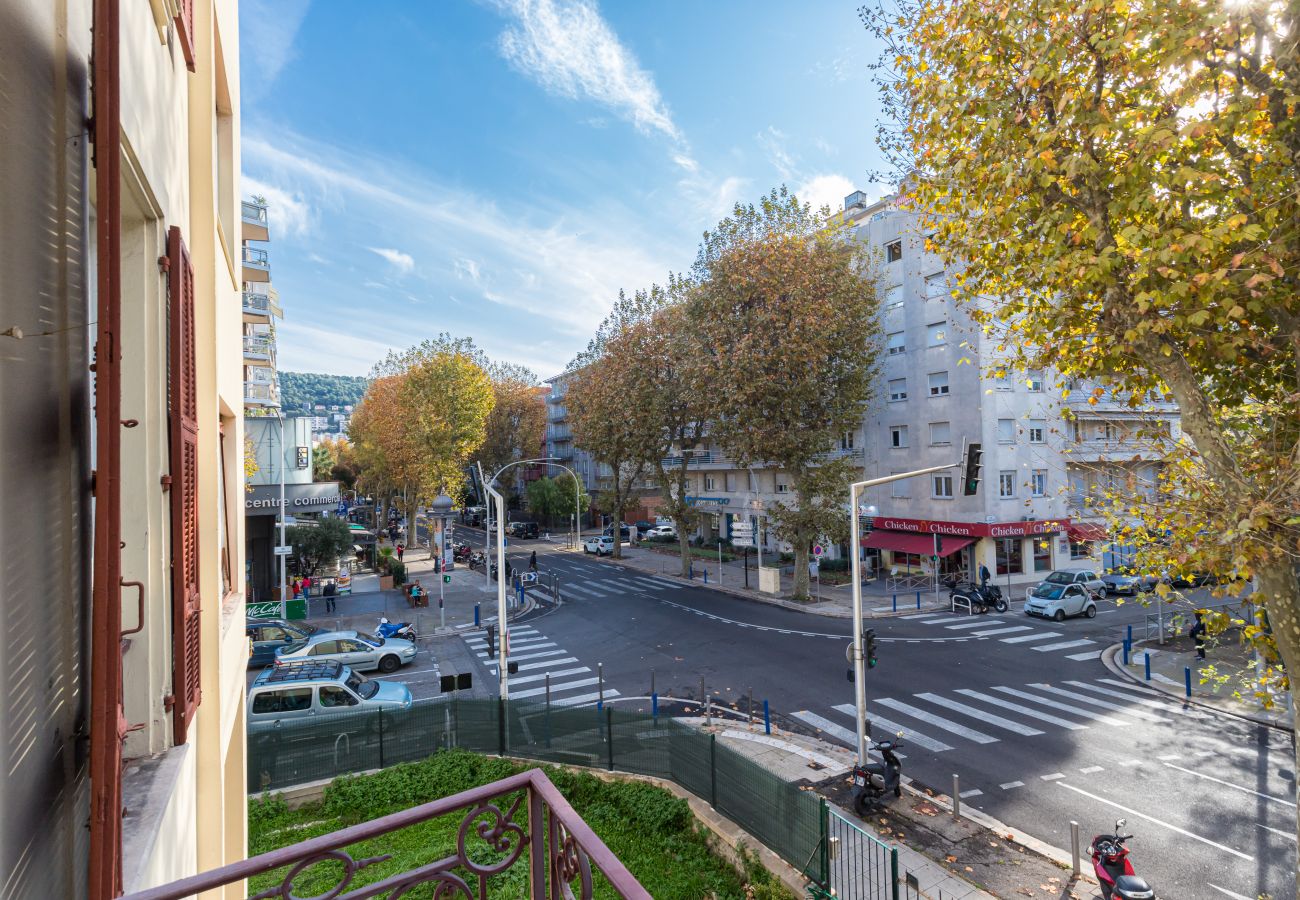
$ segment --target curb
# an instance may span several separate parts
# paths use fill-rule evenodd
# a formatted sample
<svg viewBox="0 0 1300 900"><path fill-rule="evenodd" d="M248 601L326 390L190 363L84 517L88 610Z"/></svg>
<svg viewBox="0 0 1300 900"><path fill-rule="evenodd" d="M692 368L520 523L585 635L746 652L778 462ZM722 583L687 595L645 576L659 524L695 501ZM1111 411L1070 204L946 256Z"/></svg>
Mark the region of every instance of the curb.
<svg viewBox="0 0 1300 900"><path fill-rule="evenodd" d="M1184 705L1197 707L1212 712L1231 717L1254 724L1271 728L1287 734L1293 733L1294 729L1281 724L1256 717L1250 714L1228 710L1194 697L1189 699L1184 695L1157 686L1155 682L1146 682L1115 661L1123 646L1122 642L1110 646L1102 651L1101 662L1112 672L1155 694L1170 698Z"/></svg>

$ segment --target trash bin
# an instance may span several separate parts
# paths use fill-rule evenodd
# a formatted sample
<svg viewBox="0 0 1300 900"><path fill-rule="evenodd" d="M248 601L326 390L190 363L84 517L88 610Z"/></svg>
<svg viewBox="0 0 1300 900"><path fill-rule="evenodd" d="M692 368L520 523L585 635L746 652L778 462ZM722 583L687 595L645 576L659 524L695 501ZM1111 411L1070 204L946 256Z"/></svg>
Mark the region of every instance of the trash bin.
<svg viewBox="0 0 1300 900"><path fill-rule="evenodd" d="M307 601L302 597L289 600L286 605L286 615L289 620L299 620L307 618Z"/></svg>

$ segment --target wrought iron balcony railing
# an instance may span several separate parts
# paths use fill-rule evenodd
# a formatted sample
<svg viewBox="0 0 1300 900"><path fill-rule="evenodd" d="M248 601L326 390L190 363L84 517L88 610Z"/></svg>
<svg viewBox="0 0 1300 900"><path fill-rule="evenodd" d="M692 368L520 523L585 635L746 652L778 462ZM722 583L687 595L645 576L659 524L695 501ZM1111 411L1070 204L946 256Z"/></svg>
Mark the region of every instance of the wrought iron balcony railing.
<svg viewBox="0 0 1300 900"><path fill-rule="evenodd" d="M504 879L493 879L517 865L527 866L529 898L592 898L596 879L601 876L618 897L650 900L650 895L570 805L540 768L530 770L486 785L161 886L129 895L123 900L179 900L253 879L271 884L256 893L257 897L294 897L294 882L315 867L337 881L316 896L363 898L404 896L422 885L436 897L487 898ZM383 852L385 838L407 828L455 814L461 815L454 851L440 856L438 848L429 847L426 860L403 871L387 872L394 854ZM366 856L353 856L363 841Z"/></svg>

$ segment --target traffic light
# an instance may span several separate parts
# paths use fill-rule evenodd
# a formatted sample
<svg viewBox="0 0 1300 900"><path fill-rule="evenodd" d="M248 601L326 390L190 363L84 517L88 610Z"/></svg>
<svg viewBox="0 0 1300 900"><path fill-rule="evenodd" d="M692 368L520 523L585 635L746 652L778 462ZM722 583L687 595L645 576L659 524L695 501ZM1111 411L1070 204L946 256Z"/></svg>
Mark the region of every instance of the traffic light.
<svg viewBox="0 0 1300 900"><path fill-rule="evenodd" d="M981 443L972 443L967 446L966 458L963 471L964 496L973 496L977 494L980 477L982 454Z"/></svg>
<svg viewBox="0 0 1300 900"><path fill-rule="evenodd" d="M864 636L865 640L864 655L867 668L873 668L877 665L876 650L876 634L874 629L867 629Z"/></svg>

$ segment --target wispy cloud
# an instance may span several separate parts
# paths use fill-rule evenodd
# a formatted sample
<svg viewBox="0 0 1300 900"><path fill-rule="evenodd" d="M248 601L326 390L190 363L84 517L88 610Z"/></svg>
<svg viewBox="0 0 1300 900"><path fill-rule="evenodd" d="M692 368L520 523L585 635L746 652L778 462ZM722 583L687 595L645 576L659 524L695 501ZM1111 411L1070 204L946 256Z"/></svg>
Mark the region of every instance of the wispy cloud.
<svg viewBox="0 0 1300 900"><path fill-rule="evenodd" d="M857 189L850 179L840 174L828 173L815 175L794 188L794 192L800 201L810 203L815 210L825 206L834 211L842 210L844 198Z"/></svg>
<svg viewBox="0 0 1300 900"><path fill-rule="evenodd" d="M781 180L788 183L795 177L799 164L799 159L788 147L788 136L773 126L769 126L766 130L756 135L756 140L767 156L770 163L776 170Z"/></svg>
<svg viewBox="0 0 1300 900"><path fill-rule="evenodd" d="M370 247L371 252L375 253L386 260L404 274L414 270L415 262L412 256L393 248L382 248Z"/></svg>
<svg viewBox="0 0 1300 900"><path fill-rule="evenodd" d="M304 236L310 233L315 223L314 210L302 195L265 182L257 178L245 175L241 179L241 190L244 197L262 196L267 200L269 225L273 239L284 236Z"/></svg>
<svg viewBox="0 0 1300 900"><path fill-rule="evenodd" d="M474 282L480 281L480 269L478 264L475 260L467 258L460 258L455 261L454 266L454 270L457 276L461 278L467 278Z"/></svg>
<svg viewBox="0 0 1300 900"><path fill-rule="evenodd" d="M309 8L310 0L243 0L239 9L240 38L241 88L244 92L265 93L285 66L294 59L296 37Z"/></svg>
<svg viewBox="0 0 1300 900"><path fill-rule="evenodd" d="M644 133L659 132L678 142L682 137L652 77L642 67L588 0L501 0L500 7L516 20L500 37L500 51L512 65L553 93L574 99L588 98L612 109Z"/></svg>

